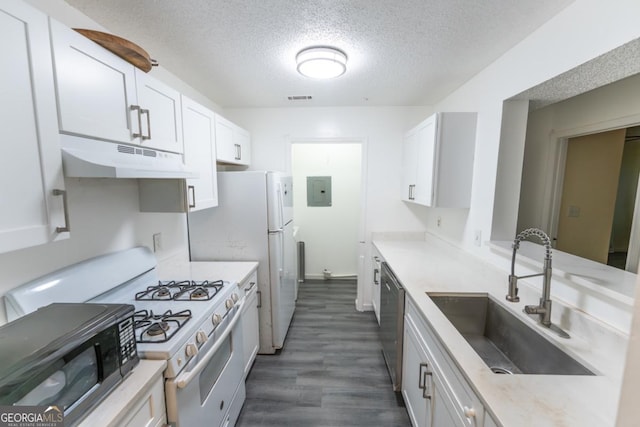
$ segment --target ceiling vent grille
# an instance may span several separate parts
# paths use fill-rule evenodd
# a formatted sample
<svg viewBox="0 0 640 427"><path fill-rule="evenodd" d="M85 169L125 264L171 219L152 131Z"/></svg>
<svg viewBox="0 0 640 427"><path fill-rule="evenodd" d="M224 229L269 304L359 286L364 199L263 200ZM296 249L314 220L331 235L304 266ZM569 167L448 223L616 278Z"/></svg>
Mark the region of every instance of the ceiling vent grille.
<svg viewBox="0 0 640 427"><path fill-rule="evenodd" d="M296 101L311 100L313 96L309 95L297 95L295 96L288 96L288 100L291 101Z"/></svg>

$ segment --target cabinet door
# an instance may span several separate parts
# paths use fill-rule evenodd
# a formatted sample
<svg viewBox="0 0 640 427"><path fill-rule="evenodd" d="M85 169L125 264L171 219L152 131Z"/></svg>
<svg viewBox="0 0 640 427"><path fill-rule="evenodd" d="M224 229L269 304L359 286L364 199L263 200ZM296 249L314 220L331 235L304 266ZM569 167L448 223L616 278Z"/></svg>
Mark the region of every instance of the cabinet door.
<svg viewBox="0 0 640 427"><path fill-rule="evenodd" d="M426 353L421 346L420 341L414 328L410 318L406 318L405 323L403 349L402 393L408 413L414 427L429 427L432 425L431 421L432 403L432 381L430 368ZM435 426L440 426L441 424L432 424Z"/></svg>
<svg viewBox="0 0 640 427"><path fill-rule="evenodd" d="M154 383L152 387L135 405L129 412L125 420L117 424L125 427L153 427L166 424L166 419L163 380L160 376Z"/></svg>
<svg viewBox="0 0 640 427"><path fill-rule="evenodd" d="M196 171L200 176L196 179L187 179L187 194L189 211L193 211L218 206L218 200L216 162L215 129L215 116L213 112L189 99L182 96L182 111L184 144L185 148L184 153L185 163L188 168Z"/></svg>
<svg viewBox="0 0 640 427"><path fill-rule="evenodd" d="M443 394L444 386L437 375L433 375L433 383L432 396L433 405L432 424L434 426L463 426L451 404L446 399L445 395Z"/></svg>
<svg viewBox="0 0 640 427"><path fill-rule="evenodd" d="M131 106L136 103L136 93L134 67L87 38L56 21L50 20L58 103L59 127L61 132L92 137L119 142L136 143L140 141L132 135L139 132L136 112L131 110Z"/></svg>
<svg viewBox="0 0 640 427"><path fill-rule="evenodd" d="M2 71L0 82L0 127L3 133L3 153L0 157L0 200L3 207L0 211L0 253L69 237L69 233L56 229L65 225L62 197L54 194L54 189L64 190L64 184L56 118L55 97L47 17L21 1L5 0L0 6L0 36L4 41L0 46L0 67Z"/></svg>
<svg viewBox="0 0 640 427"><path fill-rule="evenodd" d="M238 160L236 151L233 140L233 124L220 116L216 115L215 129L217 160L221 162L230 163L236 163Z"/></svg>
<svg viewBox="0 0 640 427"><path fill-rule="evenodd" d="M243 341L244 365L244 376L247 376L255 358L259 348L259 328L257 286L257 274L255 271L252 276L245 282L244 289L246 300L242 315Z"/></svg>
<svg viewBox="0 0 640 427"><path fill-rule="evenodd" d="M136 68L135 74L138 104L141 109L141 122L143 138L143 145L156 149L180 153L184 151L183 144L182 123L180 97L180 93L174 89Z"/></svg>
<svg viewBox="0 0 640 427"><path fill-rule="evenodd" d="M436 140L436 123L437 115L433 115L423 123L417 133L417 152L416 156L417 160L415 202L427 206L432 206L434 190L434 182L436 163L436 151L437 147Z"/></svg>
<svg viewBox="0 0 640 427"><path fill-rule="evenodd" d="M415 190L417 177L418 159L418 134L416 131L412 131L405 136L403 143L403 184L401 196L401 199L407 201L414 201Z"/></svg>
<svg viewBox="0 0 640 427"><path fill-rule="evenodd" d="M239 127L223 117L216 115L216 139L217 159L219 162L247 166L250 164L250 136L249 132Z"/></svg>

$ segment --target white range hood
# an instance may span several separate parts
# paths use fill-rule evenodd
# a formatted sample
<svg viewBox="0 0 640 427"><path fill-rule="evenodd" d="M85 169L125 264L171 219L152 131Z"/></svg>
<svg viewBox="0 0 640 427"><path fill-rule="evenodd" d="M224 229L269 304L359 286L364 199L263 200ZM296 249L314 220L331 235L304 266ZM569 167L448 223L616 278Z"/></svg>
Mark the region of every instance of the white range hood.
<svg viewBox="0 0 640 427"><path fill-rule="evenodd" d="M152 178L156 179L197 178L198 174L186 168L181 154L165 152L140 146L135 146L91 139L62 134L60 136L64 174L68 177L117 178Z"/></svg>

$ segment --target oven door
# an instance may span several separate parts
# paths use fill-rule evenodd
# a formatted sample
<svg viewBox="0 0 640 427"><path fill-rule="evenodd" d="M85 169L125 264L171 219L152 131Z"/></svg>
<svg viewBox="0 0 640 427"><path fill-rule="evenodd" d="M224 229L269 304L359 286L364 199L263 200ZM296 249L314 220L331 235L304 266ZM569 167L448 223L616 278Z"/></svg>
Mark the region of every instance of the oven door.
<svg viewBox="0 0 640 427"><path fill-rule="evenodd" d="M197 357L180 372L176 378L168 379L166 383L166 397L168 421L182 427L199 426L220 426L228 422L228 411L238 407L238 402L234 402L234 398L240 398L244 397L242 338L242 328L239 322L244 302L228 313L224 321L227 325L220 334L214 334L200 350ZM236 393L241 386L241 392Z"/></svg>

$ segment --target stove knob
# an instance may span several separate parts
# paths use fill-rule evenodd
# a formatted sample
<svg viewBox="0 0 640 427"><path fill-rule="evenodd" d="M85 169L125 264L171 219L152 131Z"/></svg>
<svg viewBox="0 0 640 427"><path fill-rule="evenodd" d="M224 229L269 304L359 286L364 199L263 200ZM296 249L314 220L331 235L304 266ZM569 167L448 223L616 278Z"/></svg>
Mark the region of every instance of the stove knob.
<svg viewBox="0 0 640 427"><path fill-rule="evenodd" d="M196 342L200 344L206 342L207 338L208 338L205 332L203 331L198 331L196 334Z"/></svg>
<svg viewBox="0 0 640 427"><path fill-rule="evenodd" d="M234 302L234 303L238 301L239 299L238 295L236 293L232 293L231 298Z"/></svg>
<svg viewBox="0 0 640 427"><path fill-rule="evenodd" d="M229 310L234 307L235 304L233 300L231 299L227 299L225 303L225 307Z"/></svg>
<svg viewBox="0 0 640 427"><path fill-rule="evenodd" d="M190 343L189 345L188 343L185 349L185 353L187 357L192 357L196 355L197 353L197 348L194 344Z"/></svg>
<svg viewBox="0 0 640 427"><path fill-rule="evenodd" d="M213 314L212 318L212 322L214 326L216 326L221 323L222 319L222 317L218 314Z"/></svg>

